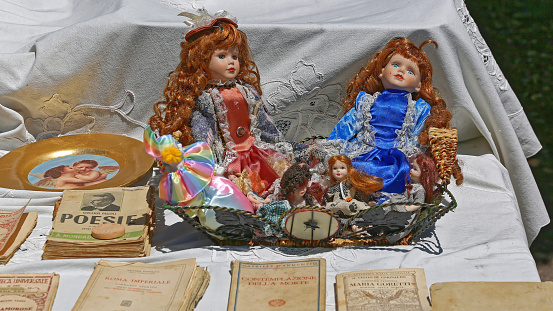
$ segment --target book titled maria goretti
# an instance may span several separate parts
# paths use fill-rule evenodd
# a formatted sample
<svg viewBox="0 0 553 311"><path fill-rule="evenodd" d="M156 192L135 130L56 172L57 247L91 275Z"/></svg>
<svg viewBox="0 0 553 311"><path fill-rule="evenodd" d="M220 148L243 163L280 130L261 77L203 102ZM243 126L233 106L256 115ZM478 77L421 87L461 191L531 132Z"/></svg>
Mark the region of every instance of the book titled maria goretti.
<svg viewBox="0 0 553 311"><path fill-rule="evenodd" d="M375 270L360 271L338 274L336 277L336 289L337 311L384 310L394 310L427 311L431 310L427 285L425 279L424 270L419 268L403 268L399 269Z"/></svg>
<svg viewBox="0 0 553 311"><path fill-rule="evenodd" d="M325 310L326 294L326 261L321 258L306 259L289 261L253 262L236 261L232 263L232 278L228 306L228 310L236 311L255 310L263 311L268 310L274 311L278 310L297 311Z"/></svg>
<svg viewBox="0 0 553 311"><path fill-rule="evenodd" d="M130 187L108 188L96 190L64 190L60 205L53 222L53 227L43 248L44 252L41 259L79 258L102 257L137 257L148 256L150 251L150 238L154 223L154 204L152 187L145 186L141 187ZM121 236L109 239L98 239L92 236L93 229L104 224L117 224L124 229Z"/></svg>

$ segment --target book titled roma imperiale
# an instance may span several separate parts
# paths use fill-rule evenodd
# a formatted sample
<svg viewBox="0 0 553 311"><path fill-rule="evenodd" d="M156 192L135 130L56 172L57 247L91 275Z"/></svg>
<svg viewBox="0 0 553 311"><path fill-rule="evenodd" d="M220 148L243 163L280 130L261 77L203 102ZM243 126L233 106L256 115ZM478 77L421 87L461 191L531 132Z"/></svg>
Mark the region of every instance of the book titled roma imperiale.
<svg viewBox="0 0 553 311"><path fill-rule="evenodd" d="M268 310L293 310L304 311L319 310L324 311L326 302L326 261L322 257L289 261L253 262L236 261L232 263L232 279L229 297L228 310L236 311L255 310L261 311Z"/></svg>
<svg viewBox="0 0 553 311"><path fill-rule="evenodd" d="M132 263L101 260L97 265L72 311L123 310L157 310L174 311L193 310L195 306L205 291L209 282L209 274L205 269L196 265L196 260L192 258L183 260L152 264L136 262Z"/></svg>

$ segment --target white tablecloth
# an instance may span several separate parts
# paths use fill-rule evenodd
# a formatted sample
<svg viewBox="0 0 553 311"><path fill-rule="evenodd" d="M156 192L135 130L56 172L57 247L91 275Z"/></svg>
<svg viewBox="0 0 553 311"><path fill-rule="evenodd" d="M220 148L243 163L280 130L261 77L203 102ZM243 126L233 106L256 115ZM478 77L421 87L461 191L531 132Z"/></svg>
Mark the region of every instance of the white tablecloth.
<svg viewBox="0 0 553 311"><path fill-rule="evenodd" d="M274 118L284 125L286 139L297 140L316 134L328 134L341 115L340 104L346 80L356 73L372 54L394 36L406 36L416 43L429 39L437 41L440 49L425 48L434 67L434 84L441 92L454 116L453 125L458 128L460 141L459 157L465 178L463 186L449 186L459 204L455 212L445 215L422 240L412 246L321 249L230 248L209 246L209 240L173 214L159 209L151 257L131 260L156 262L196 257L200 265L207 266L212 278L209 288L198 306L198 310L222 310L226 307L230 278L230 260L283 260L306 256L327 258L327 306L334 305L333 277L338 273L356 270L408 267L425 268L428 285L444 281L540 281L528 244L550 220L526 160L541 148L518 100L499 69L462 1L423 0L373 1L358 0L342 1L217 1L181 2L181 8L191 11L193 5L205 6L210 12L225 9L238 18L239 28L245 31L261 74L263 97ZM168 74L178 63L180 37L186 28L174 1L137 0L105 1L51 1L28 0L21 3L0 0L0 147L5 153L22 145L53 136L80 133L117 133L140 139L154 102L160 99ZM40 261L41 249L51 225L52 207L60 193L0 189L0 208L13 210L33 197L29 210L39 212L39 224L8 265L0 268L0 273L23 272L58 272L62 277L53 310L69 310L76 300L98 259Z"/></svg>

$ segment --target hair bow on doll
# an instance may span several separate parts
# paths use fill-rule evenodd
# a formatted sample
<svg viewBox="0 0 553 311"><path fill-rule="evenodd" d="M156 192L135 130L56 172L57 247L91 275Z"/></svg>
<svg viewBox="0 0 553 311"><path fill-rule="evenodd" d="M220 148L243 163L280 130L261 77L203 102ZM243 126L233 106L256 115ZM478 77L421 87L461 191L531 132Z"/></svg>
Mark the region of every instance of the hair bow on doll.
<svg viewBox="0 0 553 311"><path fill-rule="evenodd" d="M204 142L196 142L183 148L181 144L176 141L172 135L167 135L157 138L155 134L148 125L144 132L144 140L145 148L147 153L163 163L164 172L159 185L159 197L171 203L178 203L190 201L205 189L212 179L214 170L214 161L212 152L208 144Z"/></svg>

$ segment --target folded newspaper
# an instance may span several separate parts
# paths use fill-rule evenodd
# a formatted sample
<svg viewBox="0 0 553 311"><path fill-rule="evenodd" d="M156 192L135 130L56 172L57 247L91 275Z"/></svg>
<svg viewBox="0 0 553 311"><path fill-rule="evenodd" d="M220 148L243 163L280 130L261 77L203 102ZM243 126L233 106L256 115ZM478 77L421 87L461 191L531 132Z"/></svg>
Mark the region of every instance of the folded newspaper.
<svg viewBox="0 0 553 311"><path fill-rule="evenodd" d="M137 257L148 256L150 252L150 239L154 224L154 209L153 188L148 186L140 187L108 188L96 190L65 190L53 222L53 227L44 246L43 259L106 257ZM93 230L100 228L106 224L114 224L120 227L120 234L104 236L100 239L97 234L93 236Z"/></svg>

